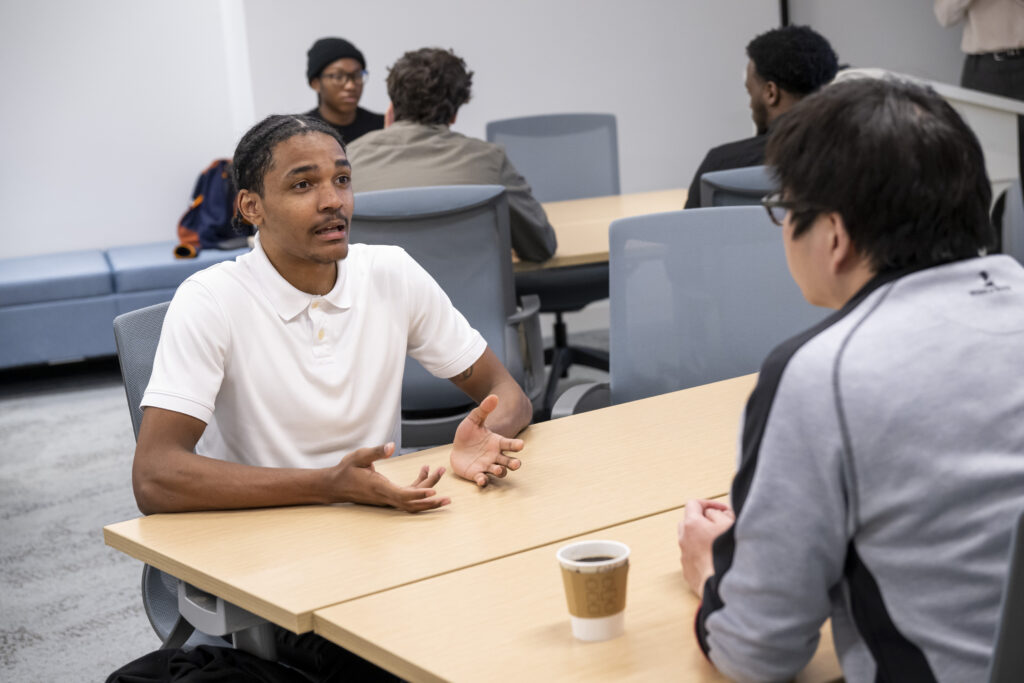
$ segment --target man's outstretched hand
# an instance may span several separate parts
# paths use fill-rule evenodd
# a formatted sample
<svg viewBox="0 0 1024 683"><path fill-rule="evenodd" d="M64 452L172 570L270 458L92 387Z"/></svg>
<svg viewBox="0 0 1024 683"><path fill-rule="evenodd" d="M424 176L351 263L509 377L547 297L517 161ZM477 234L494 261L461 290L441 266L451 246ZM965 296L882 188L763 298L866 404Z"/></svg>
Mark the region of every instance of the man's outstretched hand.
<svg viewBox="0 0 1024 683"><path fill-rule="evenodd" d="M409 512L419 512L437 508L451 503L449 497L437 497L434 487L446 470L442 467L431 473L427 466L422 467L416 479L410 486L402 487L392 482L375 470L373 462L392 456L395 447L393 442L382 446L359 449L344 456L337 466L331 467L333 476L332 487L335 500L362 504L392 507Z"/></svg>
<svg viewBox="0 0 1024 683"><path fill-rule="evenodd" d="M461 423L456 432L450 459L453 472L458 476L475 482L480 488L487 485L489 476L505 477L509 470L517 470L522 465L519 459L505 455L504 451L519 452L525 446L521 439L507 438L494 433L484 425L488 415L498 406L498 397L491 393Z"/></svg>

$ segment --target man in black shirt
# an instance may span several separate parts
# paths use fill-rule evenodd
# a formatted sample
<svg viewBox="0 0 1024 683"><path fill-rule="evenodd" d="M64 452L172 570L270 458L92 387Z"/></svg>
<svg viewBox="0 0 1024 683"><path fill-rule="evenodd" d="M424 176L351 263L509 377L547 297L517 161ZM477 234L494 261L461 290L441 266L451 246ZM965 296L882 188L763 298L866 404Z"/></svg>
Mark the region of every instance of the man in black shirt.
<svg viewBox="0 0 1024 683"><path fill-rule="evenodd" d="M307 78L311 88L318 93L318 106L305 114L325 121L336 129L347 144L364 134L384 127L384 116L364 109L358 106L367 72L364 55L352 44L341 38L330 37L317 40L308 51Z"/></svg>
<svg viewBox="0 0 1024 683"><path fill-rule="evenodd" d="M685 208L701 208L700 179L704 173L763 164L768 129L776 119L804 97L831 81L837 72L837 57L826 39L807 26L791 26L768 31L754 38L745 49L748 57L745 86L750 97L750 107L757 134L753 137L725 144L710 150L698 168L690 186Z"/></svg>

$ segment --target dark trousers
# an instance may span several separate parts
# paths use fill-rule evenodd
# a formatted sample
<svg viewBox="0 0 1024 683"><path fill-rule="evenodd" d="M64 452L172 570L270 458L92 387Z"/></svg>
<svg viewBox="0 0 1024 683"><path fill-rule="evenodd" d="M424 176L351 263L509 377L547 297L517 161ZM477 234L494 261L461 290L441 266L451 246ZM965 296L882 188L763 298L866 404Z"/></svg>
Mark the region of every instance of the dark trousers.
<svg viewBox="0 0 1024 683"><path fill-rule="evenodd" d="M394 683L402 680L383 669L336 645L314 633L296 634L281 628L275 628L275 642L278 661L301 672L312 681L319 683L340 683L346 681Z"/></svg>
<svg viewBox="0 0 1024 683"><path fill-rule="evenodd" d="M157 650L141 657L113 672L107 679L107 683L222 683L226 681L250 681L254 683L334 683L353 682L360 683L393 682L401 680L388 672L313 633L298 635L275 626L275 640L277 661L269 661L229 646L227 640L224 647L200 646L190 650L176 649Z"/></svg>
<svg viewBox="0 0 1024 683"><path fill-rule="evenodd" d="M1018 56L996 59L992 54L974 55L966 55L960 82L963 87L1024 101L1024 49ZM1020 169L1020 178L1024 181L1024 116L1018 116L1018 146Z"/></svg>

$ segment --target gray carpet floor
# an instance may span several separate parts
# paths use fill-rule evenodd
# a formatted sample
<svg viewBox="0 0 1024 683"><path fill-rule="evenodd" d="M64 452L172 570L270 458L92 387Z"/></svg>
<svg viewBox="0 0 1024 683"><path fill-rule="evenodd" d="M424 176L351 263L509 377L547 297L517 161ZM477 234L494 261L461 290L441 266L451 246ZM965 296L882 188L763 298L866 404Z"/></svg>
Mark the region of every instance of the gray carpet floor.
<svg viewBox="0 0 1024 683"><path fill-rule="evenodd" d="M123 388L114 360L27 372L0 372L0 682L103 681L112 670L160 646L142 608L140 588L141 563L103 544L102 526L139 516L131 491L130 473L134 442ZM559 389L581 381L608 381L605 373L575 366ZM574 336L571 341L607 349L607 331Z"/></svg>
<svg viewBox="0 0 1024 683"><path fill-rule="evenodd" d="M134 443L123 388L115 365L108 363L62 372L47 368L42 376L2 376L0 394L0 614L0 681L103 681L111 671L160 645L142 609L140 594L141 563L103 545L102 526L138 516L130 485L130 469Z"/></svg>

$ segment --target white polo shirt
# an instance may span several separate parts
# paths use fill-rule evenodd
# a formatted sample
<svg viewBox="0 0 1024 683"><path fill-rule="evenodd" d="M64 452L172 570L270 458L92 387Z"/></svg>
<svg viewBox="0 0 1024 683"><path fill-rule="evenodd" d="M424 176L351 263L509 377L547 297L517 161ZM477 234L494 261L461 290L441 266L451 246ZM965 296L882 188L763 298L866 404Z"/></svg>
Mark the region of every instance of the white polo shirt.
<svg viewBox="0 0 1024 683"><path fill-rule="evenodd" d="M328 294L316 297L293 288L273 267L258 241L253 251L230 262L222 262L193 275L178 288L165 318L151 378L141 403L189 415L208 423L195 452L214 458L259 466L312 468L331 466L353 449L394 441L400 446L400 394L406 353L414 357L432 374L445 379L462 373L483 354L487 343L458 312L436 282L400 247L351 244L347 258L339 262L337 283Z"/></svg>

